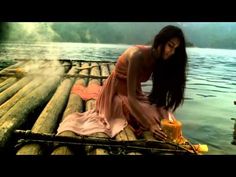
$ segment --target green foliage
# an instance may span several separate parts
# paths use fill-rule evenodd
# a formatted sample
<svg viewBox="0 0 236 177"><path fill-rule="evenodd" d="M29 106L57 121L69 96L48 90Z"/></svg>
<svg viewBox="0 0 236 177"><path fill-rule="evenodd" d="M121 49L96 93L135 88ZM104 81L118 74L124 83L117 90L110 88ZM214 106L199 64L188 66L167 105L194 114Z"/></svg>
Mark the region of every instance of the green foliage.
<svg viewBox="0 0 236 177"><path fill-rule="evenodd" d="M9 32L8 34L10 27L7 23L0 23L0 41L4 41L8 39L8 36Z"/></svg>
<svg viewBox="0 0 236 177"><path fill-rule="evenodd" d="M0 23L0 41L13 41L36 42L70 42L93 43L127 44L151 44L152 39L161 28L168 24L180 26L184 31L187 42L187 46L205 47L212 48L236 48L236 23L196 23L158 22L85 22L59 22L55 23Z"/></svg>

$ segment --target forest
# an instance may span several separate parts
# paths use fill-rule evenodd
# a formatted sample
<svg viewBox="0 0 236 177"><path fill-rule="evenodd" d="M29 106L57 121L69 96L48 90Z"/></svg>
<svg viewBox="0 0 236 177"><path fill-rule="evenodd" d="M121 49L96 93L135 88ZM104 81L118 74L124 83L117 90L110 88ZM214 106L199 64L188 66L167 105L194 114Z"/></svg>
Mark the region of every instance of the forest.
<svg viewBox="0 0 236 177"><path fill-rule="evenodd" d="M211 22L205 23L207 22L56 22L52 23L46 22L29 23L19 22L7 22L0 24L0 40L3 41L15 42L19 41L28 43L37 42L70 42L93 43L120 44L150 44L155 35L159 32L161 28L169 24L178 26L183 29L187 42L187 46L191 46L205 48L215 48L236 49L236 23Z"/></svg>

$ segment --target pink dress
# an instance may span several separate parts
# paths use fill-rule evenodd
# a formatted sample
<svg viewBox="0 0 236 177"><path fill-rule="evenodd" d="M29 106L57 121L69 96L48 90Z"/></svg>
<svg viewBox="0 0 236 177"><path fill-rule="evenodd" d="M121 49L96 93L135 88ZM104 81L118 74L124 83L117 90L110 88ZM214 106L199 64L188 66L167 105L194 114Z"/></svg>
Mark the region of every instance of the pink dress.
<svg viewBox="0 0 236 177"><path fill-rule="evenodd" d="M132 110L128 104L127 89L127 82L128 62L123 54L118 58L115 69L106 80L102 86L94 85L96 84L85 87L78 85L73 87L72 92L80 95L82 99L87 100L92 98L96 100L96 107L93 109L82 113L76 112L69 115L61 122L57 131L58 134L64 131L68 130L81 135L88 135L99 132L103 132L112 138L125 128L129 124L137 136L141 135L145 129L143 125L137 121L137 120L132 114ZM151 74L150 72L148 73L140 72L139 79L136 90L137 94L137 99L141 107L140 113L145 114L146 119L152 119L160 124L161 109L155 105L151 105L149 101L147 96L142 91L141 86L141 82L145 82L150 78ZM148 48L144 46L137 46L143 53L145 57L149 57Z"/></svg>

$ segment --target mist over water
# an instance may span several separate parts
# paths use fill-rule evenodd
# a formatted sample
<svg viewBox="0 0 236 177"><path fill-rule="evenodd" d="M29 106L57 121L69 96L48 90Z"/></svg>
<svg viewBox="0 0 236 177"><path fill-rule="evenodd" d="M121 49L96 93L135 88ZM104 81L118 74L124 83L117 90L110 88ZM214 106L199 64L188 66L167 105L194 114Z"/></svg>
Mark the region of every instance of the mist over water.
<svg viewBox="0 0 236 177"><path fill-rule="evenodd" d="M233 103L236 98L236 50L197 48L187 48L187 52L189 57L189 65L184 104L175 113L177 119L181 120L183 124L183 135L193 143L207 144L209 148L209 154L236 154L236 145L231 145L234 122L229 118L236 117L236 107ZM82 43L48 43L47 42L30 44L22 43L0 43L0 61L15 59L33 59L37 60L48 59L65 59L100 60L116 60L118 57L129 45L121 45ZM149 92L151 88L151 81L143 83L143 89L145 92Z"/></svg>
<svg viewBox="0 0 236 177"><path fill-rule="evenodd" d="M98 60L116 60L117 56L125 50L129 45L102 44L86 43L65 43L47 42L27 44L25 43L11 43L0 43L0 59L67 59Z"/></svg>

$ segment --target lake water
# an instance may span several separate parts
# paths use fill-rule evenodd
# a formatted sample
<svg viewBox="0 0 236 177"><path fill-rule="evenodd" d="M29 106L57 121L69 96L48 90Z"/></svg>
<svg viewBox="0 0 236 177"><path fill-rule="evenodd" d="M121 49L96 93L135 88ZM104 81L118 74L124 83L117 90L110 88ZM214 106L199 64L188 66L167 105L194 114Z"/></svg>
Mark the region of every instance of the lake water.
<svg viewBox="0 0 236 177"><path fill-rule="evenodd" d="M236 98L236 50L217 49L197 48L187 48L187 52L189 57L189 66L187 80L187 86L185 94L186 99L183 106L179 107L175 114L177 118L183 122L183 135L193 143L207 144L209 148L209 152L206 154L236 154L236 146L231 144L233 131L234 122L229 118L236 117L236 107L233 103ZM95 60L116 60L118 56L130 45L108 44L68 43L37 43L33 44L19 43L2 43L0 46L0 60L5 61L15 59L34 59L38 60L43 59L72 59ZM143 84L144 91L150 91L151 85L151 80Z"/></svg>

